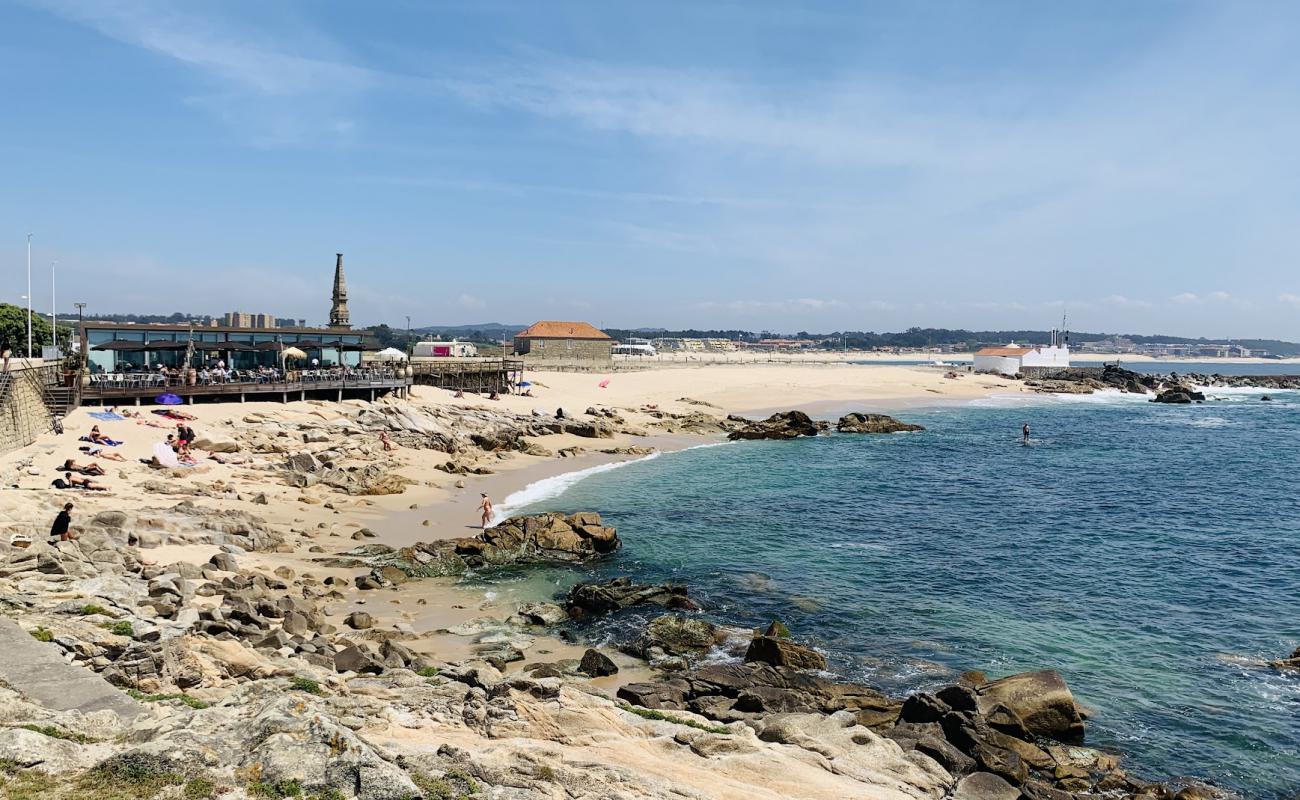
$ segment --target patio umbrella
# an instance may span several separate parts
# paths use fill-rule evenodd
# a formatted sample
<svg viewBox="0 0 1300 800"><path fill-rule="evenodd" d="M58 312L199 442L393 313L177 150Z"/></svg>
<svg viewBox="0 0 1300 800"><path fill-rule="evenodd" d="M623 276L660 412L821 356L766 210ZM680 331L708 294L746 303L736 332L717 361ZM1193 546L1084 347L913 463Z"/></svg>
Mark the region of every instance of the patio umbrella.
<svg viewBox="0 0 1300 800"><path fill-rule="evenodd" d="M143 342L122 340L113 340L90 348L93 350L100 351L125 351L127 350L140 351L146 350L146 346Z"/></svg>
<svg viewBox="0 0 1300 800"><path fill-rule="evenodd" d="M407 354L397 348L389 347L374 354L373 359L378 361L399 360L407 360Z"/></svg>
<svg viewBox="0 0 1300 800"><path fill-rule="evenodd" d="M149 351L176 351L185 350L188 346L187 342L163 341L150 342L143 348Z"/></svg>
<svg viewBox="0 0 1300 800"><path fill-rule="evenodd" d="M301 350L296 347L289 347L281 351L281 357L285 360L293 359L300 360L305 359L308 355L302 350Z"/></svg>
<svg viewBox="0 0 1300 800"><path fill-rule="evenodd" d="M156 397L155 402L160 405L177 405L182 403L182 399L174 393L166 393Z"/></svg>
<svg viewBox="0 0 1300 800"><path fill-rule="evenodd" d="M275 351L281 348L281 343L272 341L273 342L263 342L253 345L253 349L260 351Z"/></svg>

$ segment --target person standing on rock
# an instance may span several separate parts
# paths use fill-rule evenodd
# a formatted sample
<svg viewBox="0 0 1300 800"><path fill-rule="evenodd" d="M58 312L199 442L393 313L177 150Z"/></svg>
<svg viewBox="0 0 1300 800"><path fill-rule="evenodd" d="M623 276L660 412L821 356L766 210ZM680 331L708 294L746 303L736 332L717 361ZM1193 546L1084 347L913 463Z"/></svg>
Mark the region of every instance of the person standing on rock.
<svg viewBox="0 0 1300 800"><path fill-rule="evenodd" d="M50 531L49 540L51 544L76 538L70 531L70 524L71 518L70 513L74 506L71 502L65 504L62 510L57 514Z"/></svg>
<svg viewBox="0 0 1300 800"><path fill-rule="evenodd" d="M493 505L487 493L481 493L481 501L478 508L481 514L481 519L482 529L486 531L493 517Z"/></svg>
<svg viewBox="0 0 1300 800"><path fill-rule="evenodd" d="M1025 423L1022 427L1022 444L1026 445L1030 445L1030 438L1031 430L1029 424Z"/></svg>

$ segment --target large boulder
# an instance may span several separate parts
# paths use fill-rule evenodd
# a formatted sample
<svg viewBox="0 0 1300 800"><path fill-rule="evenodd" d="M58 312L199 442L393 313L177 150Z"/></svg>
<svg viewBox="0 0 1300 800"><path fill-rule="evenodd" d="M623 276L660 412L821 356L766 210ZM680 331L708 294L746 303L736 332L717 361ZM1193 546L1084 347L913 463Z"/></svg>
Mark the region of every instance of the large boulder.
<svg viewBox="0 0 1300 800"><path fill-rule="evenodd" d="M721 640L722 635L717 626L701 618L670 614L666 614L652 619L638 641L636 648L640 655L656 650L672 655L691 655L698 654L711 648Z"/></svg>
<svg viewBox="0 0 1300 800"><path fill-rule="evenodd" d="M816 436L829 426L823 421L813 421L806 413L799 411L777 412L765 420L753 421L736 417L728 418L743 425L727 437L732 440L758 440L765 439L786 440L809 436Z"/></svg>
<svg viewBox="0 0 1300 800"><path fill-rule="evenodd" d="M745 662L757 662L797 669L809 669L824 670L827 665L825 657L820 653L810 647L799 644L787 638L768 636L758 636L751 641L744 658Z"/></svg>
<svg viewBox="0 0 1300 800"><path fill-rule="evenodd" d="M1189 387L1181 386L1176 386L1160 391L1150 402L1166 404L1190 404L1194 402L1201 402L1205 400L1205 394Z"/></svg>
<svg viewBox="0 0 1300 800"><path fill-rule="evenodd" d="M207 431L193 442L193 448L214 452L223 453L237 452L240 448L239 443L233 438L223 433L216 431Z"/></svg>
<svg viewBox="0 0 1300 800"><path fill-rule="evenodd" d="M980 712L989 715L1001 706L1018 716L1029 733L1063 742L1080 742L1084 734L1084 724L1071 692L1062 677L1054 669L1016 674L974 688Z"/></svg>
<svg viewBox="0 0 1300 800"><path fill-rule="evenodd" d="M872 434L917 431L925 430L923 426L914 424L906 423L887 415L870 413L850 413L840 418L836 425L836 431L844 433L859 433Z"/></svg>

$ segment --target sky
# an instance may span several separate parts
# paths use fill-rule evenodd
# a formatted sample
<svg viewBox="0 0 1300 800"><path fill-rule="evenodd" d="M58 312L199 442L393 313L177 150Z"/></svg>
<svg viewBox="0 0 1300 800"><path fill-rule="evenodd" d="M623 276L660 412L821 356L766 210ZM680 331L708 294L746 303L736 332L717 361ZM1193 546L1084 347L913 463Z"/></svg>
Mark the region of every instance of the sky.
<svg viewBox="0 0 1300 800"><path fill-rule="evenodd" d="M422 325L579 319L607 327L734 328L780 331L897 330L912 326L1048 329L1066 313L1074 330L1300 339L1300 4L1259 2L907 0L903 2L508 1L120 2L114 0L0 0L0 301L24 303L27 233L32 235L33 302L48 311L54 261L60 314L85 301L88 313L261 312L325 323L335 252L344 252L354 324Z"/></svg>

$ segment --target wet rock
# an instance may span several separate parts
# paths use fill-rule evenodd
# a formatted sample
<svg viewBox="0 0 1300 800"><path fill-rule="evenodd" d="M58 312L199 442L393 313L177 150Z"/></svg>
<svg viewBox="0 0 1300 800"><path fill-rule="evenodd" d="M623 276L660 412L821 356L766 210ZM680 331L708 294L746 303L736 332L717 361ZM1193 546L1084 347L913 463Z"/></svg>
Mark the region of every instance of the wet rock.
<svg viewBox="0 0 1300 800"><path fill-rule="evenodd" d="M523 624L547 626L556 625L567 620L569 616L565 609L555 603L535 602L529 602L521 605L517 610L516 615Z"/></svg>
<svg viewBox="0 0 1300 800"><path fill-rule="evenodd" d="M599 583L581 583L571 589L565 600L565 608L571 617L583 619L638 605L656 605L675 610L696 610L695 604L689 600L687 587L667 584L634 584L628 577L618 577Z"/></svg>
<svg viewBox="0 0 1300 800"><path fill-rule="evenodd" d="M788 639L769 636L759 636L752 640L744 657L745 662L758 662L800 669L824 670L827 665L825 657L820 653L810 647L796 643Z"/></svg>
<svg viewBox="0 0 1300 800"><path fill-rule="evenodd" d="M737 417L728 417L743 426L729 433L728 438L732 440L763 440L767 439L786 440L807 436L816 436L828 427L827 423L819 421L815 422L806 414L800 411L777 412L765 420L753 421Z"/></svg>
<svg viewBox="0 0 1300 800"><path fill-rule="evenodd" d="M716 626L702 618L668 614L653 618L635 645L636 654L644 655L653 649L674 656L695 655L708 650L720 641L720 632Z"/></svg>
<svg viewBox="0 0 1300 800"><path fill-rule="evenodd" d="M903 422L888 415L867 413L851 413L840 418L836 425L836 431L844 433L858 433L873 434L918 431L924 430L923 426Z"/></svg>

